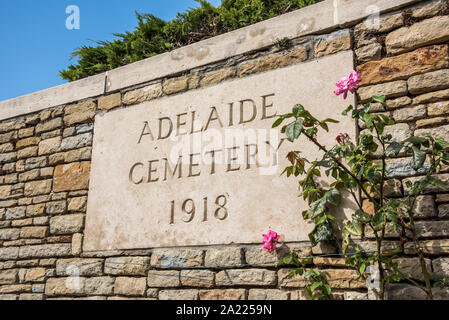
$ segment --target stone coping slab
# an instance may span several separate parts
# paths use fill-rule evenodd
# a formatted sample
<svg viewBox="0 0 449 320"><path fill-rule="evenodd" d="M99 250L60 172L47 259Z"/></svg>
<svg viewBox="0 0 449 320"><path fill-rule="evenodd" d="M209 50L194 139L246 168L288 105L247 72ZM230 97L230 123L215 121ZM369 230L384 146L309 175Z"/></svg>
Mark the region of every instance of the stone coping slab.
<svg viewBox="0 0 449 320"><path fill-rule="evenodd" d="M284 38L294 38L318 33L353 24L371 15L375 12L383 13L397 9L404 6L419 2L418 0L328 0L243 28L187 46L115 69L105 73L93 76L70 83L0 102L0 120L3 120L30 113L115 91L195 68L233 56L267 47L273 44L276 40Z"/></svg>

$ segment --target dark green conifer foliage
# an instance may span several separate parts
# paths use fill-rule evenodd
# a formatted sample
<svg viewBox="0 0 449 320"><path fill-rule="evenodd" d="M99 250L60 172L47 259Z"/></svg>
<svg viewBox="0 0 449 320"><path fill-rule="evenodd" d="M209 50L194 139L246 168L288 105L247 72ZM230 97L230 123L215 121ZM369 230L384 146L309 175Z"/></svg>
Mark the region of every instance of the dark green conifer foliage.
<svg viewBox="0 0 449 320"><path fill-rule="evenodd" d="M222 0L221 6L215 7L206 0L196 0L199 4L198 8L193 8L183 13L178 13L177 17L171 21L166 22L150 14L136 14L138 21L138 25L134 31L121 34L113 34L118 38L113 41L97 41L95 46L84 46L77 49L72 53L72 58L77 57L79 62L75 65L70 65L67 69L60 72L60 76L64 79L71 81L77 80L109 70L159 54L196 42L268 19L321 1L323 0Z"/></svg>

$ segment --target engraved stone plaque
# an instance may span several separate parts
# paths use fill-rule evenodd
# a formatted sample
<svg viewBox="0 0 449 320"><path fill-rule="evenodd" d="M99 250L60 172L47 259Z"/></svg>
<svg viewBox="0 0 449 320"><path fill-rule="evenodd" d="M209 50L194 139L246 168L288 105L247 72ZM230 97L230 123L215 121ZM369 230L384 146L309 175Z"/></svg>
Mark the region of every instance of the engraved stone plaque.
<svg viewBox="0 0 449 320"><path fill-rule="evenodd" d="M329 146L335 144L335 137L343 131L355 139L355 123L349 118L340 115L347 105L354 103L352 94L346 101L334 95L335 83L353 68L353 56L351 52L344 52L316 60L239 79L230 80L214 86L194 90L112 111L96 117L84 247L85 251L195 246L206 245L262 243L262 234L270 228L281 234L286 242L307 241L311 226L303 221L301 213L308 206L299 196L297 179L280 175L288 164L286 156L289 151L301 151L307 158L315 160L321 153L303 137L292 145L278 129L272 129L274 115L288 113L296 103L302 103L317 119L334 118L342 122L331 126L329 133L321 133L319 138ZM342 214L351 212L354 208L352 201L344 200Z"/></svg>

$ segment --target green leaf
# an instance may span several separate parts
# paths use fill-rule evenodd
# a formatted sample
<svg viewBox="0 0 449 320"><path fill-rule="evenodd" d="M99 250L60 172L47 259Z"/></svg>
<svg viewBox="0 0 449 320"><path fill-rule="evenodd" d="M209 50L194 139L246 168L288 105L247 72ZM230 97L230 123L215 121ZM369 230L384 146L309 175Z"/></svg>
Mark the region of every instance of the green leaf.
<svg viewBox="0 0 449 320"><path fill-rule="evenodd" d="M327 221L327 217L328 216L325 215L321 216L316 222L315 220L315 225L319 226L319 225L323 224Z"/></svg>
<svg viewBox="0 0 449 320"><path fill-rule="evenodd" d="M321 275L320 274L317 270L311 269L307 271L304 277L307 279L313 276L317 277Z"/></svg>
<svg viewBox="0 0 449 320"><path fill-rule="evenodd" d="M344 228L350 235L355 236L360 236L362 233L362 224L358 222L348 222Z"/></svg>
<svg viewBox="0 0 449 320"><path fill-rule="evenodd" d="M380 183L382 178L380 173L376 171L372 170L370 170L367 175L367 178L372 184L376 185Z"/></svg>
<svg viewBox="0 0 449 320"><path fill-rule="evenodd" d="M395 274L391 276L391 280L395 282L400 282L401 280L401 275L397 274Z"/></svg>
<svg viewBox="0 0 449 320"><path fill-rule="evenodd" d="M287 264L287 265L292 264L292 257L290 256L291 257L287 257L281 260L282 263Z"/></svg>
<svg viewBox="0 0 449 320"><path fill-rule="evenodd" d="M427 139L426 138L413 136L405 140L404 142L408 142L414 145L414 146L419 148Z"/></svg>
<svg viewBox="0 0 449 320"><path fill-rule="evenodd" d="M352 178L346 178L344 181L344 186L348 189L355 189L357 186L357 182Z"/></svg>
<svg viewBox="0 0 449 320"><path fill-rule="evenodd" d="M292 263L293 261L294 265L299 267L300 266L300 262L299 261L296 253L294 252L293 252L291 257L292 259Z"/></svg>
<svg viewBox="0 0 449 320"><path fill-rule="evenodd" d="M370 222L371 218L371 216L363 211L359 209L353 214L352 219L355 221L362 223L366 223Z"/></svg>
<svg viewBox="0 0 449 320"><path fill-rule="evenodd" d="M366 103L364 106L362 113L361 111L360 114L363 117L365 114L370 112L371 108L371 103Z"/></svg>
<svg viewBox="0 0 449 320"><path fill-rule="evenodd" d="M331 118L327 118L322 122L327 122L336 124L340 123L339 121Z"/></svg>
<svg viewBox="0 0 449 320"><path fill-rule="evenodd" d="M306 134L309 136L314 136L312 135L316 132L316 128L309 128L306 130Z"/></svg>
<svg viewBox="0 0 449 320"><path fill-rule="evenodd" d="M320 127L322 127L327 133L329 130L328 125L324 122L320 122Z"/></svg>
<svg viewBox="0 0 449 320"><path fill-rule="evenodd" d="M430 176L428 179L430 183L431 184L441 189L442 190L447 190L447 185L442 181L441 180Z"/></svg>
<svg viewBox="0 0 449 320"><path fill-rule="evenodd" d="M364 263L362 263L359 268L360 275L361 274L363 274L365 272L366 268L366 264Z"/></svg>
<svg viewBox="0 0 449 320"><path fill-rule="evenodd" d="M386 153L385 151L386 156L397 156L400 152L404 146L404 144L393 141L386 149Z"/></svg>
<svg viewBox="0 0 449 320"><path fill-rule="evenodd" d="M314 301L314 297L312 291L311 291L309 286L306 286L305 291L306 289L306 291L310 298L311 297Z"/></svg>
<svg viewBox="0 0 449 320"><path fill-rule="evenodd" d="M326 200L323 196L323 198L321 198L311 204L310 205L310 210L309 208L310 214L311 212L310 218L313 219L317 216L325 212L326 208Z"/></svg>
<svg viewBox="0 0 449 320"><path fill-rule="evenodd" d="M340 205L341 201L341 194L339 190L335 188L330 190L326 193L326 201L336 207L337 207Z"/></svg>
<svg viewBox="0 0 449 320"><path fill-rule="evenodd" d="M346 251L349 245L350 241L350 235L344 227L342 234L342 250L343 254L346 254Z"/></svg>
<svg viewBox="0 0 449 320"><path fill-rule="evenodd" d="M277 119L274 123L272 127L273 128L275 128L282 124L282 122L285 120L283 119L285 118L281 117Z"/></svg>
<svg viewBox="0 0 449 320"><path fill-rule="evenodd" d="M355 108L351 105L345 109L342 114L344 116L345 116L349 113L348 112L353 110Z"/></svg>
<svg viewBox="0 0 449 320"><path fill-rule="evenodd" d="M317 227L314 233L314 237L317 242L319 242L331 240L332 236L332 231L331 227L327 224L320 225L322 226Z"/></svg>
<svg viewBox="0 0 449 320"><path fill-rule="evenodd" d="M382 105L386 106L385 100L386 102L386 96L373 96L372 99L373 102L381 103Z"/></svg>
<svg viewBox="0 0 449 320"><path fill-rule="evenodd" d="M403 252L403 249L401 248L395 248L397 249L390 250L385 252L385 255L395 255L399 254Z"/></svg>
<svg viewBox="0 0 449 320"><path fill-rule="evenodd" d="M326 295L331 295L332 291L330 285L326 284L324 284L323 289Z"/></svg>
<svg viewBox="0 0 449 320"><path fill-rule="evenodd" d="M426 159L426 153L415 146L412 147L413 153L413 158L411 162L411 165L414 170L416 170L420 169L423 165Z"/></svg>
<svg viewBox="0 0 449 320"><path fill-rule="evenodd" d="M383 114L379 114L379 116L385 124L391 125L394 124L394 121L387 116Z"/></svg>
<svg viewBox="0 0 449 320"><path fill-rule="evenodd" d="M368 113L366 114L362 117L362 119L365 123L367 128L371 128L373 124L373 115L372 115Z"/></svg>
<svg viewBox="0 0 449 320"><path fill-rule="evenodd" d="M379 135L382 135L384 131L385 127L385 124L381 122L377 122L377 121L374 123L376 128ZM382 140L385 141L386 141L385 137L381 137ZM375 118L374 119L375 121Z"/></svg>
<svg viewBox="0 0 449 320"><path fill-rule="evenodd" d="M374 229L378 231L383 229L385 227L386 223L386 217L384 213L382 212L377 212L373 217L372 222L373 220L374 225Z"/></svg>
<svg viewBox="0 0 449 320"><path fill-rule="evenodd" d="M314 291L324 283L321 282L315 282L310 286L310 290L313 292Z"/></svg>
<svg viewBox="0 0 449 320"><path fill-rule="evenodd" d="M303 119L297 119L296 121L287 126L286 130L286 134L288 141L292 142L297 139L300 135L303 128Z"/></svg>
<svg viewBox="0 0 449 320"><path fill-rule="evenodd" d="M299 117L302 111L304 111L304 107L302 105L298 104L293 107L292 112L295 117Z"/></svg>
<svg viewBox="0 0 449 320"><path fill-rule="evenodd" d="M281 133L285 133L287 128L287 126L283 126L281 129Z"/></svg>
<svg viewBox="0 0 449 320"><path fill-rule="evenodd" d="M442 139L438 138L436 138L435 141L436 142L442 146L443 147L447 147L449 146L449 142L446 141Z"/></svg>
<svg viewBox="0 0 449 320"><path fill-rule="evenodd" d="M396 212L392 210L388 210L386 213L386 218L392 222L395 223L397 223L398 218Z"/></svg>

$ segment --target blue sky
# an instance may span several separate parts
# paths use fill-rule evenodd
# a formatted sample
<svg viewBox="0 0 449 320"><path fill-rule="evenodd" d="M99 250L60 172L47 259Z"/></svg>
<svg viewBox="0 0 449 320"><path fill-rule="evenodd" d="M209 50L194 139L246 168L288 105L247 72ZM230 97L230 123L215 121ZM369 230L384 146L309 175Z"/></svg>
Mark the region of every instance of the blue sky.
<svg viewBox="0 0 449 320"><path fill-rule="evenodd" d="M113 40L112 34L133 30L137 24L134 12L151 13L165 20L169 20L175 17L177 13L199 5L193 0L70 0L1 0L0 5L0 101L16 97L65 83L58 75L60 70L64 69L75 61L70 61L72 50L83 45L93 44L90 40ZM77 5L80 10L80 30L67 30L66 25L67 14L65 9L70 5ZM209 0L215 5L219 5L221 0Z"/></svg>

